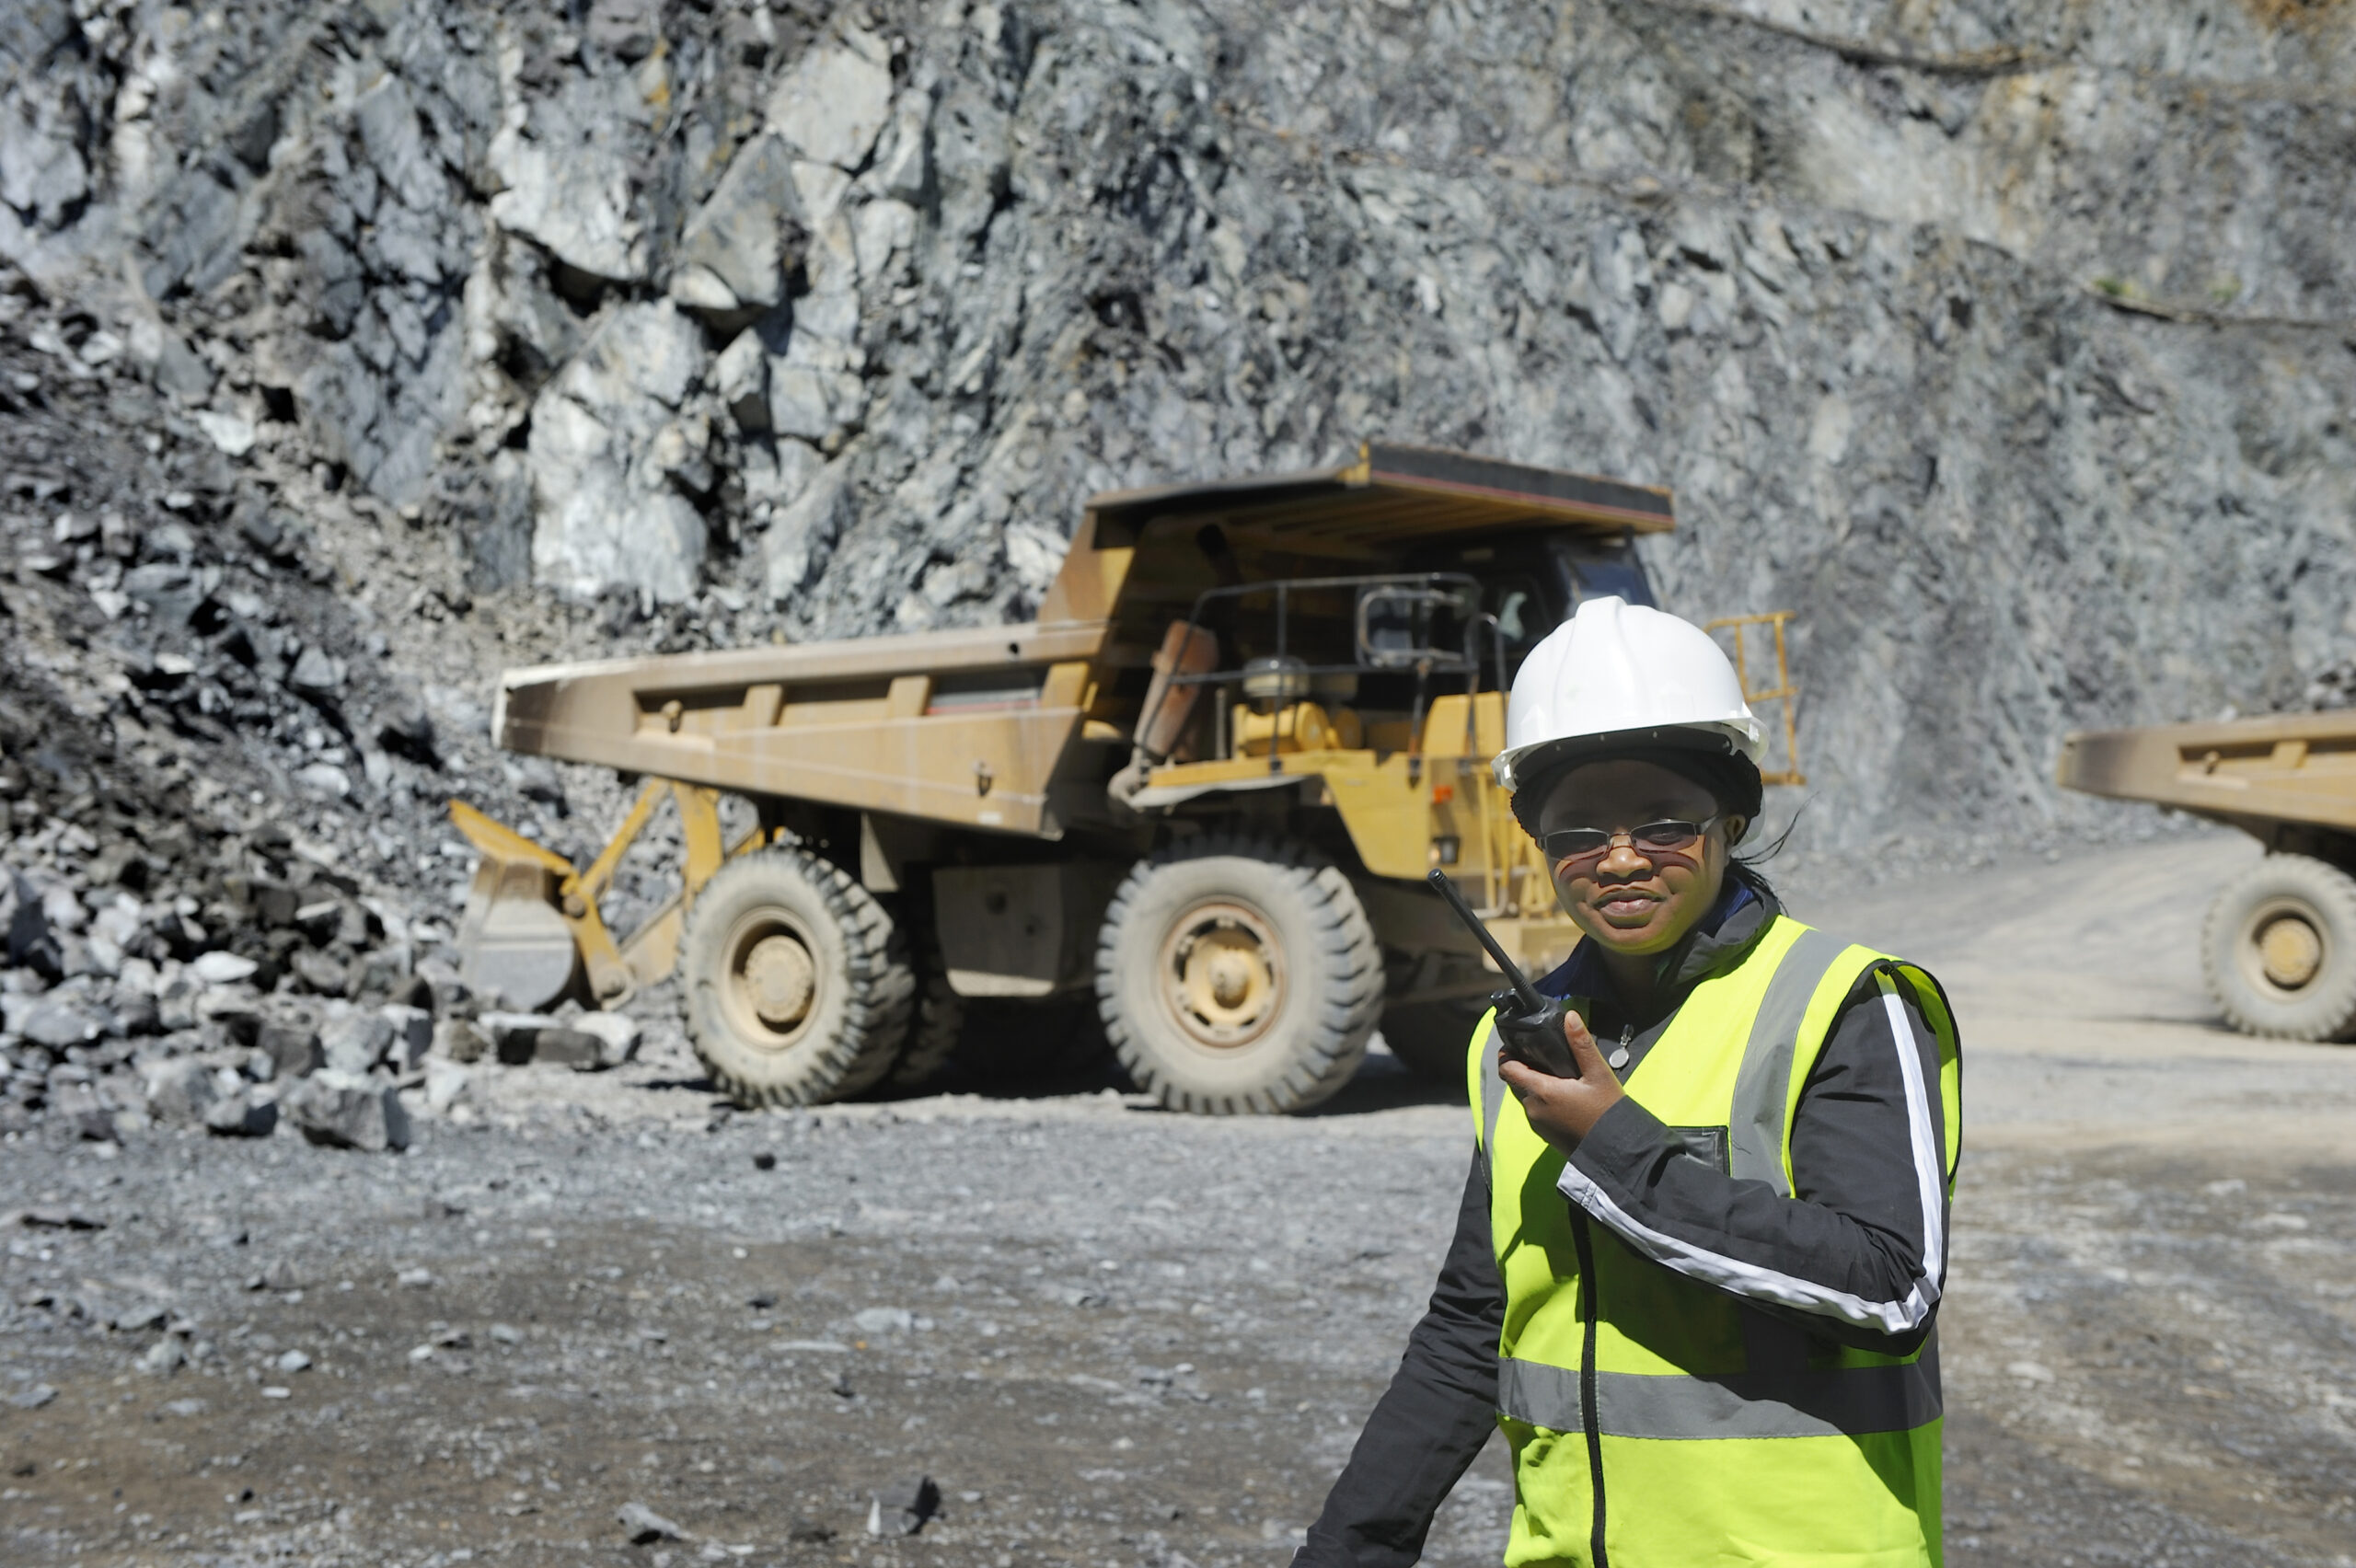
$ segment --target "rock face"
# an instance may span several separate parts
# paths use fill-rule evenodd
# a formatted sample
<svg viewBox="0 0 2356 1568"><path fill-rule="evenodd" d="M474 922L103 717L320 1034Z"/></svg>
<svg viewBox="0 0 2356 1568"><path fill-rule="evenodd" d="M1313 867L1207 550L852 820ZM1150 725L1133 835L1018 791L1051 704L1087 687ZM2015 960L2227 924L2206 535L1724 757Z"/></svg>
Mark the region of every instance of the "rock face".
<svg viewBox="0 0 2356 1568"><path fill-rule="evenodd" d="M1813 4L1490 0L1444 6L984 0L814 7L597 6L575 27L544 9L442 0L400 8L254 4L212 28L24 0L0 19L0 259L99 326L71 348L86 363L131 363L240 473L301 447L472 559L476 582L676 606L679 641L915 629L1026 615L1057 567L1078 502L1097 488L1330 462L1365 435L1436 443L1675 486L1680 530L1644 546L1669 605L1692 616L1795 609L1802 759L1827 801L1806 836L1826 845L2109 830L2121 817L2046 782L2064 728L2293 703L2345 653L2356 500L2350 322L2356 319L2356 14L2346 7ZM139 587L157 605L210 593L184 576Z"/></svg>
<svg viewBox="0 0 2356 1568"><path fill-rule="evenodd" d="M696 326L668 299L620 307L533 403L529 454L537 512L532 544L534 575L560 588L589 593L618 584L637 587L663 602L687 598L699 586L708 537L704 520L689 498L711 490L710 415L687 398L699 378L705 358Z"/></svg>

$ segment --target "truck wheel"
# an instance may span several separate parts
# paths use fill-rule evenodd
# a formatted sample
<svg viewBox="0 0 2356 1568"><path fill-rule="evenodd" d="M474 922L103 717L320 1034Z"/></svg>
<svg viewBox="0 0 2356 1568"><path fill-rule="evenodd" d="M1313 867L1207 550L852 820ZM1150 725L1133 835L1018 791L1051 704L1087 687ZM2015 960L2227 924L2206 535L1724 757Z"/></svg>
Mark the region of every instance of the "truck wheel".
<svg viewBox="0 0 2356 1568"><path fill-rule="evenodd" d="M1462 1088L1467 1078L1467 1058L1472 1032L1489 1005L1484 998L1395 1004L1385 1009L1380 1020L1380 1033L1395 1057L1414 1075L1426 1080Z"/></svg>
<svg viewBox="0 0 2356 1568"><path fill-rule="evenodd" d="M896 925L880 904L841 869L803 851L773 849L730 860L699 891L686 924L682 963L690 1038L715 1083L743 1106L810 1104L855 1093L888 1072L907 1035L914 983Z"/></svg>
<svg viewBox="0 0 2356 1568"><path fill-rule="evenodd" d="M2321 860L2295 854L2270 854L2223 890L2209 912L2204 935L2204 966L2210 989L2233 1027L2255 1035L2305 1041L2340 1039L2356 1021L2356 878Z"/></svg>
<svg viewBox="0 0 2356 1568"><path fill-rule="evenodd" d="M953 989L936 963L928 963L922 968L917 991L912 1020L905 1048L889 1073L888 1084L895 1090L913 1090L923 1087L944 1070L957 1051L967 1023L968 1002Z"/></svg>
<svg viewBox="0 0 2356 1568"><path fill-rule="evenodd" d="M1098 942L1095 990L1112 1047L1137 1084L1172 1109L1215 1113L1294 1112L1315 1105L1339 1090L1357 1067L1380 1012L1384 984L1380 947L1355 892L1338 869L1300 850L1266 840L1215 833L1164 850L1134 867L1111 903Z"/></svg>

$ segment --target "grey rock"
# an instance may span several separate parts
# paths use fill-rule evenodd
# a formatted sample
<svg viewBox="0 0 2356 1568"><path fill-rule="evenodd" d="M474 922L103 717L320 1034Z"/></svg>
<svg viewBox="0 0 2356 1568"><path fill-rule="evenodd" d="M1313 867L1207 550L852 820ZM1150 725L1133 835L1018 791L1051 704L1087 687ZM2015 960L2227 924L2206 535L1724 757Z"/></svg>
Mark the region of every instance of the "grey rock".
<svg viewBox="0 0 2356 1568"><path fill-rule="evenodd" d="M273 1064L273 1076L281 1079L306 1077L326 1065L319 1033L304 1026L286 1024L265 1024L259 1032L257 1043Z"/></svg>
<svg viewBox="0 0 2356 1568"><path fill-rule="evenodd" d="M44 1408L57 1397L58 1390L52 1386L38 1382L24 1386L11 1392L7 1401L13 1408L23 1411L32 1411Z"/></svg>
<svg viewBox="0 0 2356 1568"><path fill-rule="evenodd" d="M398 1004L388 1004L379 1009L379 1014L391 1027L386 1059L396 1072L406 1072L415 1067L423 1060L432 1045L433 1037L433 1020L432 1014L422 1008Z"/></svg>
<svg viewBox="0 0 2356 1568"><path fill-rule="evenodd" d="M741 430L749 432L766 432L770 426L768 405L768 361L766 347L756 330L748 329L739 333L716 360L713 372L714 390Z"/></svg>
<svg viewBox="0 0 2356 1568"><path fill-rule="evenodd" d="M602 1068L615 1067L629 1062L635 1055L642 1035L642 1027L637 1020L626 1014L601 1011L585 1013L572 1021L572 1030L593 1037L597 1043L596 1066Z"/></svg>
<svg viewBox="0 0 2356 1568"><path fill-rule="evenodd" d="M322 1028L320 1037L326 1070L353 1078L363 1078L385 1061L393 1045L396 1030L393 1021L379 1012L352 1011L330 1018Z"/></svg>
<svg viewBox="0 0 2356 1568"><path fill-rule="evenodd" d="M709 539L703 519L672 477L700 453L700 444L677 416L705 362L699 333L668 299L618 308L572 363L535 399L529 452L537 513L531 556L537 581L583 594L619 585L665 602L686 599L698 587Z"/></svg>
<svg viewBox="0 0 2356 1568"><path fill-rule="evenodd" d="M41 894L41 908L51 928L65 932L78 932L86 926L89 913L71 885L60 882L50 886Z"/></svg>
<svg viewBox="0 0 2356 1568"><path fill-rule="evenodd" d="M328 996L341 996L350 984L350 974L344 965L326 953L306 950L295 952L288 961L289 967L312 991Z"/></svg>
<svg viewBox="0 0 2356 1568"><path fill-rule="evenodd" d="M792 153L780 136L763 133L741 147L714 191L687 224L677 248L672 294L684 305L720 315L771 310L785 301L787 278L800 264L806 236L791 171ZM682 293L681 274L696 274Z"/></svg>
<svg viewBox="0 0 2356 1568"><path fill-rule="evenodd" d="M891 1482L873 1493L867 1529L871 1536L915 1536L938 1510L941 1499L939 1488L930 1476L915 1475Z"/></svg>
<svg viewBox="0 0 2356 1568"><path fill-rule="evenodd" d="M0 933L5 933L6 960L10 967L38 967L53 971L57 962L57 950L39 892L21 875L12 871L0 876Z"/></svg>
<svg viewBox="0 0 2356 1568"><path fill-rule="evenodd" d="M308 765L295 771L295 781L306 794L318 800L335 801L345 799L352 792L353 785L350 774L339 765L321 762Z"/></svg>
<svg viewBox="0 0 2356 1568"><path fill-rule="evenodd" d="M342 663L314 644L305 648L288 674L288 684L299 691L315 694L330 694L340 689L344 683L345 672Z"/></svg>
<svg viewBox="0 0 2356 1568"><path fill-rule="evenodd" d="M221 1096L212 1067L193 1058L180 1058L162 1063L150 1077L147 1089L147 1108L150 1115L166 1125L200 1126L207 1124L207 1117Z"/></svg>
<svg viewBox="0 0 2356 1568"><path fill-rule="evenodd" d="M313 1144L375 1152L406 1148L410 1137L409 1119L396 1090L326 1072L300 1080L278 1103L284 1120Z"/></svg>
<svg viewBox="0 0 2356 1568"><path fill-rule="evenodd" d="M626 1502L618 1509L617 1517L631 1544L643 1546L663 1540L684 1540L691 1539L680 1526L655 1513L641 1503Z"/></svg>
<svg viewBox="0 0 2356 1568"><path fill-rule="evenodd" d="M207 986L222 986L247 980L257 972L259 965L256 961L228 951L215 951L201 954L190 963L190 971Z"/></svg>
<svg viewBox="0 0 2356 1568"><path fill-rule="evenodd" d="M492 1053L492 1043L485 1031L473 1020L460 1018L441 1020L434 1027L433 1052L454 1063L468 1064L480 1060Z"/></svg>
<svg viewBox="0 0 2356 1568"><path fill-rule="evenodd" d="M200 294L220 282L235 270L244 243L253 231L258 213L236 190L222 182L216 170L198 167L170 185L163 201L153 210L144 239L148 259L139 279L150 297L160 301L182 291Z"/></svg>
<svg viewBox="0 0 2356 1568"><path fill-rule="evenodd" d="M835 543L854 520L854 494L849 464L838 462L817 473L802 495L775 520L764 543L766 591L771 604L791 602L825 568Z"/></svg>
<svg viewBox="0 0 2356 1568"><path fill-rule="evenodd" d="M838 40L826 41L802 56L768 100L768 118L772 129L804 157L854 170L865 160L889 114L892 86L887 57L875 40L853 29L846 29Z"/></svg>
<svg viewBox="0 0 2356 1568"><path fill-rule="evenodd" d="M42 89L10 94L10 101L0 107L0 201L51 228L61 226L69 212L89 193L89 173L75 127L79 110L62 90L62 81Z"/></svg>
<svg viewBox="0 0 2356 1568"><path fill-rule="evenodd" d="M524 127L502 131L490 146L490 167L504 187L490 202L490 216L504 229L532 237L574 269L599 278L630 282L645 276L648 237L633 200L628 131L635 118L628 79L572 78L558 96L532 102Z"/></svg>
<svg viewBox="0 0 2356 1568"><path fill-rule="evenodd" d="M455 1062L440 1058L429 1058L425 1064L425 1099L428 1108L438 1114L447 1113L464 1095L469 1085L470 1076L465 1067Z"/></svg>
<svg viewBox="0 0 2356 1568"><path fill-rule="evenodd" d="M481 1014L477 1021L499 1062L514 1066L543 1059L540 1047L544 1037L572 1033L560 1020L549 1015L494 1011ZM573 1055L594 1055L594 1037L585 1037L583 1043L573 1043Z"/></svg>
<svg viewBox="0 0 2356 1568"><path fill-rule="evenodd" d="M70 1046L87 1044L98 1039L104 1031L99 1018L69 1001L43 1001L28 1009L17 1027L18 1032L33 1043L60 1053Z"/></svg>
<svg viewBox="0 0 2356 1568"><path fill-rule="evenodd" d="M172 562L152 562L126 572L119 588L133 602L146 607L159 623L174 626L183 625L191 620L210 595L201 574L187 566Z"/></svg>
<svg viewBox="0 0 2356 1568"><path fill-rule="evenodd" d="M179 333L167 330L161 334L161 344L154 373L157 387L189 403L209 398L218 375L210 363L193 350Z"/></svg>
<svg viewBox="0 0 2356 1568"><path fill-rule="evenodd" d="M239 1092L224 1096L210 1106L202 1117L202 1124L211 1132L219 1136L260 1137L269 1136L274 1130L280 1114L277 1103L255 1099L249 1094Z"/></svg>
<svg viewBox="0 0 2356 1568"><path fill-rule="evenodd" d="M572 1066L575 1071L595 1071L605 1066L605 1043L596 1035L577 1028L561 1026L537 1031L532 1039L532 1060Z"/></svg>

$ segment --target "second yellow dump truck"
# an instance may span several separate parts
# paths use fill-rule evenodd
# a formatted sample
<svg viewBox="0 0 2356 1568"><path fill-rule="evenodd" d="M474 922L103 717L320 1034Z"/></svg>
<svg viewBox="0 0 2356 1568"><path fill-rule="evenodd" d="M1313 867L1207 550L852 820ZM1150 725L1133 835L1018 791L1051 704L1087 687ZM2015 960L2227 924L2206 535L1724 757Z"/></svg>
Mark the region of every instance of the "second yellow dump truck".
<svg viewBox="0 0 2356 1568"><path fill-rule="evenodd" d="M1133 1078L1173 1108L1215 1113L1296 1111L1318 1103L1350 1078L1377 1027L1411 1067L1452 1078L1495 971L1420 879L1445 868L1525 970L1543 974L1575 943L1532 845L1517 827L1487 765L1503 742L1506 689L1524 651L1589 595L1654 602L1634 540L1673 525L1666 490L1441 451L1373 444L1332 470L1097 495L1087 503L1059 573L1031 624L511 671L502 679L493 726L504 747L635 772L654 781L598 860L580 868L461 805L453 813L483 853L462 940L470 980L524 1007L572 993L607 1008L678 967L694 1043L716 1081L744 1103L806 1103L932 1075L978 1009L997 1010L999 1030L1069 1030L1088 1005ZM597 907L622 852L666 799L679 811L687 849L679 896L633 934L617 940ZM723 844L717 802L724 790L753 801L758 825Z"/></svg>
<svg viewBox="0 0 2356 1568"><path fill-rule="evenodd" d="M2065 738L2058 765L2058 782L2085 792L2165 805L2241 829L2263 844L2268 854L2218 891L2202 933L2204 976L2227 1021L2245 1033L2306 1041L2346 1040L2356 1034L2356 712L2341 710L2075 733Z"/></svg>

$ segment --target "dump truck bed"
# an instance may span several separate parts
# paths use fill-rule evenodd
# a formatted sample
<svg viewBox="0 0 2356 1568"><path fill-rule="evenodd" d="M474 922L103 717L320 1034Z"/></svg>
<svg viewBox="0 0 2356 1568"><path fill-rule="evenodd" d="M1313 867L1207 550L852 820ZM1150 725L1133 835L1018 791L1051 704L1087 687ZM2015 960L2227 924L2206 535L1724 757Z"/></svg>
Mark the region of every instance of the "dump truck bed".
<svg viewBox="0 0 2356 1568"><path fill-rule="evenodd" d="M2356 833L2356 709L2075 733L2065 738L2056 772L2060 784L2093 794L2165 805L2235 825L2271 842L2274 825L2287 823Z"/></svg>
<svg viewBox="0 0 2356 1568"><path fill-rule="evenodd" d="M1104 648L1106 621L1038 623L560 665L510 672L502 680L492 727L502 746L750 793L783 795L1014 832L1043 830L1047 780L1081 720L1089 664Z"/></svg>
<svg viewBox="0 0 2356 1568"><path fill-rule="evenodd" d="M794 799L1002 833L1057 838L1077 818L1103 818L1101 749L1128 743L1138 688L1172 617L1184 614L1224 568L1252 580L1383 568L1430 542L1537 528L1620 539L1673 525L1670 496L1657 489L1439 451L1368 444L1349 464L1300 473L1102 494L1090 500L1037 621L1009 626L566 664L505 673L494 713L493 736L502 747L752 795ZM1199 547L1205 530L1221 537L1222 561Z"/></svg>

